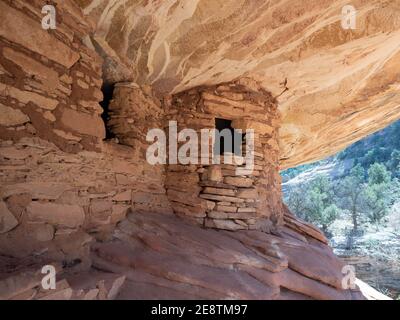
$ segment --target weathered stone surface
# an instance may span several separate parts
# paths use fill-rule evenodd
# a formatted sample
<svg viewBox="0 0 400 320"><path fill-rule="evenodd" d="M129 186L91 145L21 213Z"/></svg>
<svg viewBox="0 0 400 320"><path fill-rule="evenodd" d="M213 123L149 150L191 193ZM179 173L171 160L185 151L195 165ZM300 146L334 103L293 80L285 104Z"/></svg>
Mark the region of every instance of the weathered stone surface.
<svg viewBox="0 0 400 320"><path fill-rule="evenodd" d="M216 207L217 212L218 211L229 212L237 212L238 207L228 206L218 204Z"/></svg>
<svg viewBox="0 0 400 320"><path fill-rule="evenodd" d="M183 202L178 202L172 201L171 205L172 204L174 211L177 215L198 218L202 218L206 217L205 209L201 208L200 206L196 206L188 205Z"/></svg>
<svg viewBox="0 0 400 320"><path fill-rule="evenodd" d="M0 103L0 125L5 126L14 126L23 124L30 121L30 118L21 111L20 110L9 107L6 106Z"/></svg>
<svg viewBox="0 0 400 320"><path fill-rule="evenodd" d="M18 274L11 274L10 276L0 280L0 299L4 300L5 299L9 299L15 296L33 288L39 285L43 276L42 275L39 269L34 270L31 268Z"/></svg>
<svg viewBox="0 0 400 320"><path fill-rule="evenodd" d="M29 154L27 153L23 150L14 148L15 147L6 147L0 149L0 156L1 156L7 159L18 160L23 160L29 157Z"/></svg>
<svg viewBox="0 0 400 320"><path fill-rule="evenodd" d="M206 199L218 201L225 202L234 202L232 203L240 202L244 202L244 200L243 199L235 198L236 197L223 196L207 194L201 194L200 197Z"/></svg>
<svg viewBox="0 0 400 320"><path fill-rule="evenodd" d="M112 205L112 201L109 199L96 199L92 200L90 208L92 213L100 213L106 211L111 211Z"/></svg>
<svg viewBox="0 0 400 320"><path fill-rule="evenodd" d="M255 213L256 211L256 209L255 208L245 207L243 208L238 208L237 212L242 213Z"/></svg>
<svg viewBox="0 0 400 320"><path fill-rule="evenodd" d="M267 124L248 119L247 119L241 118L243 119L235 119L232 123L232 127L236 129L241 129L244 133L247 129L251 129L255 131L255 133L260 134L265 134L270 135L274 132L274 128L271 126Z"/></svg>
<svg viewBox="0 0 400 320"><path fill-rule="evenodd" d="M1 63L0 64L0 75L6 74L10 76L11 74L5 69Z"/></svg>
<svg viewBox="0 0 400 320"><path fill-rule="evenodd" d="M72 271L72 267L65 262L63 265L54 261L50 262L43 261L39 258L25 259L15 259L1 256L0 264L2 267L6 266L7 272L0 279L0 299L19 300L112 300L118 297L124 285L126 277L122 275L97 271L98 270L87 270L78 274ZM57 281L54 289L49 290L42 287L42 283L43 276L42 269L44 264L54 266L57 273Z"/></svg>
<svg viewBox="0 0 400 320"><path fill-rule="evenodd" d="M60 227L72 228L76 228L82 225L84 221L85 217L84 211L81 206L75 205L65 205L61 204L49 203L31 202L27 208L27 212L28 216L31 221L40 222L44 222Z"/></svg>
<svg viewBox="0 0 400 320"><path fill-rule="evenodd" d="M196 173L187 173L183 174L178 172L168 172L168 175L166 181L166 186L176 187L183 188L190 188L197 184L199 181L199 175Z"/></svg>
<svg viewBox="0 0 400 320"><path fill-rule="evenodd" d="M122 291L124 299L149 297L181 299L193 296L198 299L208 299L212 297L218 299L284 299L290 296L297 299L364 299L358 288L353 291L341 289L330 285L332 279L342 279L337 273L341 269L339 260L331 255L329 247L323 245L319 246L294 240L286 236L275 236L257 231L239 230L233 231L219 231L203 229L189 225L176 218L163 215L131 215L120 225L116 234L119 240L104 244L95 244L93 252L93 260L96 267L116 273L124 273L131 284ZM298 259L289 252L282 252L288 247L294 247L298 250L315 250L319 255L318 259L325 265L324 269L317 269L293 271L291 263ZM221 221L228 227L240 228L241 226L232 221L233 225L228 226L225 220L208 220L212 223ZM137 249L137 240L144 244L143 248ZM143 230L140 225L146 225L149 229ZM149 295L149 291L153 292L158 295ZM135 285L145 281L145 285ZM187 242L194 245L188 247Z"/></svg>
<svg viewBox="0 0 400 320"><path fill-rule="evenodd" d="M233 220L228 220L222 219L224 220L216 219L206 219L205 221L205 225L206 227L220 229L233 231L247 229L247 225L245 226L242 225L234 222Z"/></svg>
<svg viewBox="0 0 400 320"><path fill-rule="evenodd" d="M224 179L224 183L239 187L251 187L253 184L253 180L249 178L241 177L225 177Z"/></svg>
<svg viewBox="0 0 400 320"><path fill-rule="evenodd" d="M7 47L3 49L3 54L7 59L12 61L16 64L25 72L30 76L42 82L42 90L52 93L59 85L59 80L57 72L47 67L33 59L22 53Z"/></svg>
<svg viewBox="0 0 400 320"><path fill-rule="evenodd" d="M80 79L78 79L77 82L78 86L79 86L84 89L89 89L89 85L85 82Z"/></svg>
<svg viewBox="0 0 400 320"><path fill-rule="evenodd" d="M115 195L113 198L114 201L122 201L120 202L131 201L132 199L132 192L131 190L127 190L122 192L121 192Z"/></svg>
<svg viewBox="0 0 400 320"><path fill-rule="evenodd" d="M249 199L256 199L258 197L258 193L256 189L241 189L237 192L236 196L240 198Z"/></svg>
<svg viewBox="0 0 400 320"><path fill-rule="evenodd" d="M14 216L8 209L6 204L2 201L0 201L0 234L6 233L14 228L18 225L18 221L17 220Z"/></svg>
<svg viewBox="0 0 400 320"><path fill-rule="evenodd" d="M328 244L328 241L323 232L314 226L298 219L290 212L286 205L284 205L283 208L284 216L284 220L287 226L292 229L299 233L316 239L322 242L323 243Z"/></svg>
<svg viewBox="0 0 400 320"><path fill-rule="evenodd" d="M235 190L236 188L236 187L231 185L225 184L221 182L207 181L202 181L198 184L201 186L206 187L221 188L226 189L230 189Z"/></svg>
<svg viewBox="0 0 400 320"><path fill-rule="evenodd" d="M72 134L68 132L62 131L64 130L53 129L53 132L60 137L67 140L70 140L78 142L82 140L82 138L75 136Z"/></svg>
<svg viewBox="0 0 400 320"><path fill-rule="evenodd" d="M213 194L218 195L235 196L235 191L230 189L214 188L210 187L206 187L205 189L204 187L203 193Z"/></svg>
<svg viewBox="0 0 400 320"><path fill-rule="evenodd" d="M173 202L173 210L189 216L191 208L174 208L179 203L195 206L194 202L188 203L189 199L199 198L218 203L217 207L205 205L208 214L214 210L217 212L207 216L212 219L220 212L237 212L237 207L244 208L249 207L249 213L259 212L259 216L275 215L280 221L279 199L279 187L268 193L260 191L267 185L272 185L277 181L272 174L273 170L268 167L278 168L278 158L276 153L266 141L276 140L278 127L277 122L279 115L274 98L255 81L250 79L240 79L236 81L219 86L199 87L173 95L168 109L169 113L179 115L177 122L178 127L189 128L199 130L203 124L212 128L221 124L214 121L207 121L223 116L231 119L239 125L243 124L241 119L243 114L249 114L243 121L268 126L268 131L256 133L254 143L247 140L248 135L242 144L247 146L248 142L268 154L268 159L264 159L264 155L259 156L253 170L247 170L243 173L243 158L235 155L231 152L224 152L220 159L215 159L211 162L207 161L199 163L196 170L189 170L187 166L182 165L180 170L168 165L168 172L166 178L167 195ZM235 221L231 220L226 223L232 226L237 224L245 228L249 227L246 223L240 220ZM209 103L217 103L224 111L204 107ZM207 147L207 143L202 143L203 159L209 160L204 153L204 147ZM208 133L204 140L215 140ZM200 225L212 226L213 224L200 221ZM239 190L244 196L236 197ZM249 193L244 193L243 189L250 189ZM218 216L220 220L226 215L222 214ZM178 189L181 196L175 196ZM213 226L222 225L221 221ZM269 212L264 208L271 207ZM258 122L264 120L266 124ZM205 187L199 190L198 186ZM227 142L224 136L225 146Z"/></svg>
<svg viewBox="0 0 400 320"><path fill-rule="evenodd" d="M190 194L186 193L188 192L174 190L172 189L168 189L167 194L169 199L173 201L179 202L187 205L196 206L200 205L201 201L196 195L196 193ZM214 197L211 194L210 197ZM204 197L204 198L208 199L205 197Z"/></svg>
<svg viewBox="0 0 400 320"><path fill-rule="evenodd" d="M207 175L208 180L214 182L222 182L223 180L222 171L221 173L221 168L218 166L211 166L208 168Z"/></svg>
<svg viewBox="0 0 400 320"><path fill-rule="evenodd" d="M68 68L72 66L79 58L79 54L54 37L40 26L40 18L36 21L24 14L22 12L12 8L2 1L0 4L0 19L2 22L2 28L0 28L0 35L12 42L17 43Z"/></svg>
<svg viewBox="0 0 400 320"><path fill-rule="evenodd" d="M103 109L99 104L97 101L90 101L80 100L79 103L81 106L88 110L92 110L96 112L98 114L102 114L104 110Z"/></svg>
<svg viewBox="0 0 400 320"><path fill-rule="evenodd" d="M56 120L55 116L49 111L45 111L43 114L43 117L48 120L52 122L55 122Z"/></svg>
<svg viewBox="0 0 400 320"><path fill-rule="evenodd" d="M29 226L29 232L32 236L35 239L39 241L44 242L49 241L53 239L55 234L55 230L53 226L49 224L38 223L34 223Z"/></svg>
<svg viewBox="0 0 400 320"><path fill-rule="evenodd" d="M118 204L112 206L111 219L110 223L117 223L123 220L126 216L130 208L130 206L128 205L124 205Z"/></svg>
<svg viewBox="0 0 400 320"><path fill-rule="evenodd" d="M212 211L207 214L207 215L209 218L218 219L228 219L229 217L228 212L217 208L217 210L221 210L219 211Z"/></svg>
<svg viewBox="0 0 400 320"><path fill-rule="evenodd" d="M126 59L122 59L112 50L108 44L104 39L100 37L95 36L91 39L93 40L93 44L96 48L97 52L104 58L104 63L103 68L105 71L104 77L105 82L110 83L124 82L129 81L133 81L134 77L133 74L134 72L132 68L130 68L129 64Z"/></svg>
<svg viewBox="0 0 400 320"><path fill-rule="evenodd" d="M64 279L62 280L57 282L56 285L56 289L52 290L49 293L49 290L43 290L39 291L37 295L35 297L36 300L68 300L72 299L73 291L69 286L68 282Z"/></svg>
<svg viewBox="0 0 400 320"><path fill-rule="evenodd" d="M207 210L211 211L212 210L215 208L216 204L215 202L206 200L206 206Z"/></svg>
<svg viewBox="0 0 400 320"><path fill-rule="evenodd" d="M0 195L5 198L14 195L22 194L26 193L31 195L33 199L38 199L53 200L57 199L66 191L72 187L65 183L43 182L26 182L22 183L0 186Z"/></svg>
<svg viewBox="0 0 400 320"><path fill-rule="evenodd" d="M24 104L31 102L41 108L50 110L54 110L57 106L59 102L54 99L45 97L37 93L26 91L21 90L17 88L0 83L0 91L4 92L6 97L10 97L15 99L19 101Z"/></svg>
<svg viewBox="0 0 400 320"><path fill-rule="evenodd" d="M243 115L244 114L244 110L240 108L234 108L236 107L229 108L224 104L220 103L216 103L212 101L206 100L204 102L204 106L206 111L217 115L218 116L222 118L237 118Z"/></svg>
<svg viewBox="0 0 400 320"><path fill-rule="evenodd" d="M89 114L79 112L68 108L64 108L62 113L61 120L62 124L68 128L82 134L85 134L101 138L105 138L105 130L104 123L100 117L96 116L88 115Z"/></svg>
<svg viewBox="0 0 400 320"><path fill-rule="evenodd" d="M96 226L108 225L111 223L112 207L112 203L111 199L94 199L91 201L90 210L90 224ZM118 211L117 216L119 212Z"/></svg>
<svg viewBox="0 0 400 320"><path fill-rule="evenodd" d="M223 211L219 208L216 209L221 211L212 211L207 214L208 218L221 219L251 219L256 217L256 213L243 212L227 211ZM248 227L247 223L246 222L243 226Z"/></svg>

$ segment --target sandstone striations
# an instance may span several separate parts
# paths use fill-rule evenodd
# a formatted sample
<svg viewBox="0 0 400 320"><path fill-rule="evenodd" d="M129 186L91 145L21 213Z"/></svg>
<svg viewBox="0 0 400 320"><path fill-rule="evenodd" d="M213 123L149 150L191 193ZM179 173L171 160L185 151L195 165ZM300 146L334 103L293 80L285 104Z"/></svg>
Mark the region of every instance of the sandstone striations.
<svg viewBox="0 0 400 320"><path fill-rule="evenodd" d="M281 164L284 168L319 159L334 153L366 135L384 127L400 117L399 105L400 39L400 5L398 1L382 0L351 1L347 3L337 0L302 0L251 1L245 0L215 1L200 0L192 1L125 2L127 1L76 1L82 5L84 13L97 25L95 37L103 39L109 50L126 62L117 66L128 64L134 75L129 79L141 84L152 84L163 92L178 92L201 85L208 85L231 81L244 75L250 75L260 81L278 99L283 118L280 134ZM357 11L356 30L341 28L342 8L345 4L352 4Z"/></svg>
<svg viewBox="0 0 400 320"><path fill-rule="evenodd" d="M219 231L203 229L188 224L175 217L151 214L145 215L130 214L118 227L113 241L105 244L97 244L93 246L93 263L95 267L126 276L126 282L120 293L119 299L339 299L343 300L354 299L364 299L359 287L353 290L342 290L341 273L342 264L334 255L328 246L305 233L299 233L288 225L271 234L257 231ZM368 296L373 299L380 295L373 290L368 288Z"/></svg>

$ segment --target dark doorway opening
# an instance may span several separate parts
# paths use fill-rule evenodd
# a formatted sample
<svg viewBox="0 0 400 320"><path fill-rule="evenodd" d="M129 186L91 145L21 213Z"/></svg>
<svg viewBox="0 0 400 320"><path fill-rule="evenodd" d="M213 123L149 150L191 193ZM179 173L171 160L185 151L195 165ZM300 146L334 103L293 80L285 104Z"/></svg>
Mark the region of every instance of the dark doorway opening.
<svg viewBox="0 0 400 320"><path fill-rule="evenodd" d="M232 121L230 120L219 118L215 118L215 126L216 130L215 134L214 155L222 155L226 152L233 153L237 156L242 156L242 144L244 140L245 135L236 130L232 126Z"/></svg>
<svg viewBox="0 0 400 320"><path fill-rule="evenodd" d="M106 132L106 139L111 139L115 138L115 134L113 134L108 125L108 122L110 118L109 111L110 113L109 106L109 105L113 97L114 88L114 84L110 84L104 83L101 89L103 93L103 101L100 102L100 104L104 110L101 116L105 124Z"/></svg>

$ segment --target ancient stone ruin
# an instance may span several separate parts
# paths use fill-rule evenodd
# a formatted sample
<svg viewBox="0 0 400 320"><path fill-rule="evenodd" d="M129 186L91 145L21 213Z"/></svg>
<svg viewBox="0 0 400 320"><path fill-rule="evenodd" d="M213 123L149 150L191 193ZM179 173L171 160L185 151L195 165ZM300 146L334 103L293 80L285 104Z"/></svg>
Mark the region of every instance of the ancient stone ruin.
<svg viewBox="0 0 400 320"><path fill-rule="evenodd" d="M372 23L364 32L346 32L338 28L339 1L311 1L293 6L294 1L279 1L272 7L228 1L215 8L203 1L178 1L125 5L123 0L111 8L108 1L52 0L57 12L57 28L46 30L41 25L44 1L2 0L0 7L0 299L358 299L383 297L359 280L351 288L343 287L342 262L334 255L321 231L291 214L282 202L280 169L320 158L399 118L397 85L399 68L399 18L390 13L399 6L390 2L376 8L378 1L367 1L359 23ZM148 131L157 128L168 131L170 122L176 123L178 132L185 128L192 129L200 136L202 129L254 130L254 139L241 135L239 157L243 156L248 143L252 143L253 170L245 171L246 163L212 163L211 155L216 152L214 135L198 142L200 159L210 162L150 164L145 155L153 142L147 140ZM45 290L42 286L42 266L53 265L57 273L57 290ZM349 94L350 84L356 81L364 84Z"/></svg>

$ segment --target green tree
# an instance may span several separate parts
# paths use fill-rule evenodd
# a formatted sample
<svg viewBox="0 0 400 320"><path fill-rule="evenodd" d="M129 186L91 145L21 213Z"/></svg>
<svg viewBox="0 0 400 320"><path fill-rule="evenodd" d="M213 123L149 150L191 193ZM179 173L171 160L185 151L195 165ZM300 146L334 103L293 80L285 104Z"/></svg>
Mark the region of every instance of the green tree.
<svg viewBox="0 0 400 320"><path fill-rule="evenodd" d="M306 209L307 213L306 214L307 220L311 222L318 223L320 219L322 212L325 208L325 204L327 197L328 196L320 191L321 190L315 189L310 189L305 199L306 201Z"/></svg>
<svg viewBox="0 0 400 320"><path fill-rule="evenodd" d="M340 209L334 204L331 204L331 205L325 208L322 212L319 218L319 222L320 222L322 229L325 233L328 233L328 228L338 217L340 213Z"/></svg>
<svg viewBox="0 0 400 320"><path fill-rule="evenodd" d="M380 223L385 216L386 216L389 211L390 207L389 186L383 183L379 184L367 185L364 191L365 205L365 211L368 219L371 223L376 224Z"/></svg>
<svg viewBox="0 0 400 320"><path fill-rule="evenodd" d="M286 193L285 201L288 206L293 213L297 216L304 219L306 218L305 215L306 208L305 201L305 193L308 187L304 184L300 184L302 185L297 185L293 187L288 188L287 192Z"/></svg>
<svg viewBox="0 0 400 320"><path fill-rule="evenodd" d="M339 213L339 209L333 204L334 198L331 179L324 175L319 175L308 186L307 190L303 190L303 200L305 203L306 220L320 226L325 233L328 233L328 228L334 221L337 217Z"/></svg>
<svg viewBox="0 0 400 320"><path fill-rule="evenodd" d="M372 223L376 224L381 223L383 218L387 215L394 198L393 196L397 191L397 184L395 180L393 184L394 188L393 189L390 174L383 164L374 163L368 170L368 183L364 191L365 206L365 210L368 220Z"/></svg>
<svg viewBox="0 0 400 320"><path fill-rule="evenodd" d="M310 182L304 183L287 189L285 200L288 206L293 213L307 221L319 226L327 235L329 226L333 223L341 211L334 203L335 199L331 179L324 175L319 175Z"/></svg>
<svg viewBox="0 0 400 320"><path fill-rule="evenodd" d="M340 199L342 209L346 209L350 212L353 224L353 231L357 232L359 228L359 217L361 210L363 202L363 194L364 174L364 170L360 164L358 164L350 170L350 175L344 178L339 184L337 192L338 196Z"/></svg>
<svg viewBox="0 0 400 320"><path fill-rule="evenodd" d="M387 167L390 172L396 177L400 177L399 175L400 173L400 151L396 149L392 151L390 159L387 163Z"/></svg>
<svg viewBox="0 0 400 320"><path fill-rule="evenodd" d="M368 183L369 185L382 184L387 184L389 183L391 179L390 174L387 170L384 164L379 163L375 163L369 167L368 172Z"/></svg>

